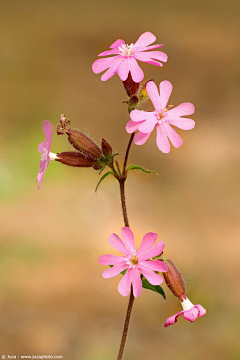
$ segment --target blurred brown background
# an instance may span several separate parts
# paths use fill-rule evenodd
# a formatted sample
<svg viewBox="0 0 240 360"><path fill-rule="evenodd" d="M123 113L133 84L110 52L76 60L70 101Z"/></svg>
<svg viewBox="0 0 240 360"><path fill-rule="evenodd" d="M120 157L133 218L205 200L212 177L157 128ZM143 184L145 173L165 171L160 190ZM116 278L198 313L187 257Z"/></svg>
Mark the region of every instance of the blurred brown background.
<svg viewBox="0 0 240 360"><path fill-rule="evenodd" d="M38 145L43 139L42 122L46 119L57 125L61 112L71 119L73 126L89 135L99 144L104 136L120 154L121 164L129 136L125 131L125 125L128 120L124 89L117 75L104 83L91 70L92 62L117 39L122 38L128 43L135 42L142 32L150 31L156 35L158 43L162 43L169 59L163 68L141 63L146 79L154 78L156 83L166 79L172 82L174 87L170 103L176 105L187 100L196 106L196 128L191 131L178 131L185 142L180 149L172 149L167 156L157 149L154 132L145 146L133 146L128 164L139 164L158 173L154 176L132 171L126 184L129 220L139 246L142 236L149 231L157 232L166 243L165 255L175 262L185 277L190 301L202 304L207 310L207 315L192 324L180 318L176 325L163 329L164 319L181 310L179 301L166 289L167 302L156 294L145 290L135 303L124 359L211 360L240 359L239 331L240 269L239 255L240 213L240 149L238 41L239 27L239 9L235 0L167 1L86 1L67 0L15 1L1 1L1 66L0 200L0 354L30 355L35 354L63 355L66 360L105 360L116 359L128 300L118 295L117 286L120 276L106 281L100 275L105 268L97 263L98 256L113 252L107 238L113 232L119 233L123 224L117 183L111 177L102 183L96 195L94 189L99 179L97 172L91 169L75 169L51 162L39 192L35 181L39 167ZM54 131L52 152L71 151L66 137L57 137Z"/></svg>

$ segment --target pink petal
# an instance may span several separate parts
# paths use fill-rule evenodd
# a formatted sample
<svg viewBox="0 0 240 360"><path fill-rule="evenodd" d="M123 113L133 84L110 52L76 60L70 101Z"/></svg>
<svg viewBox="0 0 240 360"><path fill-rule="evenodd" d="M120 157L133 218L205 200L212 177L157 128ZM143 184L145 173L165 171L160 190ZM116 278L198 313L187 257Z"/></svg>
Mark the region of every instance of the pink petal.
<svg viewBox="0 0 240 360"><path fill-rule="evenodd" d="M46 146L48 151L50 151L51 144L52 138L53 126L49 121L45 120L43 123L43 131L45 135L46 141Z"/></svg>
<svg viewBox="0 0 240 360"><path fill-rule="evenodd" d="M128 57L130 62L130 70L132 78L134 82L139 83L143 80L144 76L144 73L138 64L135 58L131 56L132 57Z"/></svg>
<svg viewBox="0 0 240 360"><path fill-rule="evenodd" d="M113 277L117 275L127 268L127 264L126 263L124 264L117 265L109 269L105 270L102 274L103 277L105 278L109 278Z"/></svg>
<svg viewBox="0 0 240 360"><path fill-rule="evenodd" d="M141 124L139 124L138 129L141 133L146 133L148 134L152 132L154 128L158 121L158 116L156 112L152 112L154 113L151 113L151 117L149 117L146 121Z"/></svg>
<svg viewBox="0 0 240 360"><path fill-rule="evenodd" d="M196 305L195 305L199 312L198 317L201 317L206 315L206 309L204 308L199 304L198 304Z"/></svg>
<svg viewBox="0 0 240 360"><path fill-rule="evenodd" d="M163 126L168 137L171 142L175 148L179 148L183 143L183 141L182 139L176 132L168 123L164 122L163 125Z"/></svg>
<svg viewBox="0 0 240 360"><path fill-rule="evenodd" d="M125 44L124 40L120 39L117 40L109 47L113 49L118 49L119 46L120 48L120 46Z"/></svg>
<svg viewBox="0 0 240 360"><path fill-rule="evenodd" d="M152 51L149 53L152 59L155 59L160 61L165 62L167 61L168 57L164 52L158 51Z"/></svg>
<svg viewBox="0 0 240 360"><path fill-rule="evenodd" d="M194 306L193 308L187 311L184 311L183 315L185 319L192 322L196 320L198 317L198 309Z"/></svg>
<svg viewBox="0 0 240 360"><path fill-rule="evenodd" d="M142 291L142 281L140 277L140 275L137 267L133 269L132 270L132 277L133 293L134 297L139 297Z"/></svg>
<svg viewBox="0 0 240 360"><path fill-rule="evenodd" d="M140 132L136 134L134 138L134 143L137 145L143 145L148 139L151 133L142 133Z"/></svg>
<svg viewBox="0 0 240 360"><path fill-rule="evenodd" d="M123 238L129 250L132 254L136 254L135 242L134 241L134 236L131 229L128 227L122 227L121 232Z"/></svg>
<svg viewBox="0 0 240 360"><path fill-rule="evenodd" d="M163 278L159 275L152 271L144 268L145 267L139 266L138 267L138 268L140 271L145 277L152 285L159 285L163 282Z"/></svg>
<svg viewBox="0 0 240 360"><path fill-rule="evenodd" d="M39 144L38 151L40 153L42 153L43 149L46 149L47 146L45 142L43 141Z"/></svg>
<svg viewBox="0 0 240 360"><path fill-rule="evenodd" d="M194 105L188 102L185 102L174 108L168 111L169 117L175 117L182 116L191 115L195 112L195 108Z"/></svg>
<svg viewBox="0 0 240 360"><path fill-rule="evenodd" d="M156 85L153 81L149 81L146 86L146 90L148 95L152 102L156 111L159 113L161 112L161 105L159 93Z"/></svg>
<svg viewBox="0 0 240 360"><path fill-rule="evenodd" d="M145 46L146 47L141 47L141 50L138 50L142 52L145 51L155 49L161 47L165 46L163 45L165 44L155 44L157 45Z"/></svg>
<svg viewBox="0 0 240 360"><path fill-rule="evenodd" d="M166 122L183 130L190 130L194 128L195 127L195 123L194 120L186 118L176 117L177 118L172 117L171 119L168 115L168 119L167 117Z"/></svg>
<svg viewBox="0 0 240 360"><path fill-rule="evenodd" d="M114 233L110 235L109 240L110 245L119 251L126 256L128 256L130 255L129 250L128 250L123 242L117 234Z"/></svg>
<svg viewBox="0 0 240 360"><path fill-rule="evenodd" d="M119 66L121 65L122 59L121 57L114 57L115 60L114 61L110 66L110 68L101 76L101 80L103 81L107 81L110 78L115 74L116 74L117 71Z"/></svg>
<svg viewBox="0 0 240 360"><path fill-rule="evenodd" d="M131 121L128 122L126 126L126 131L129 133L133 133L138 130L139 123L140 124L144 122L144 120L139 122L135 122L131 120Z"/></svg>
<svg viewBox="0 0 240 360"><path fill-rule="evenodd" d="M129 292L130 294L131 284L131 269L128 269L123 277L120 281L118 285L118 289L119 293L123 296L128 296Z"/></svg>
<svg viewBox="0 0 240 360"><path fill-rule="evenodd" d="M162 63L156 61L151 58L151 52L147 53L141 52L135 52L134 55L135 58L140 61L154 65L159 66L163 66Z"/></svg>
<svg viewBox="0 0 240 360"><path fill-rule="evenodd" d="M146 252L141 256L141 260L147 260L153 257L157 256L161 254L164 248L165 244L165 242L163 241L159 241L154 245Z"/></svg>
<svg viewBox="0 0 240 360"><path fill-rule="evenodd" d="M114 255L108 254L110 255L103 255L99 257L98 262L99 264L104 265L114 265L126 263L126 262L125 258L120 256Z"/></svg>
<svg viewBox="0 0 240 360"><path fill-rule="evenodd" d="M117 71L119 76L122 81L125 81L127 79L130 69L130 57L122 57L122 61Z"/></svg>
<svg viewBox="0 0 240 360"><path fill-rule="evenodd" d="M104 71L109 68L114 61L116 61L117 56L114 57L106 58L96 60L92 65L92 69L95 74L97 74L103 71Z"/></svg>
<svg viewBox="0 0 240 360"><path fill-rule="evenodd" d="M158 238L158 234L152 232L148 232L150 233L145 234L142 240L141 244L137 253L137 257L140 259L151 247L157 239Z"/></svg>
<svg viewBox="0 0 240 360"><path fill-rule="evenodd" d="M172 316L167 319L164 325L164 327L168 327L168 326L172 325L177 322L177 318L185 312L183 311L181 311L176 314Z"/></svg>
<svg viewBox="0 0 240 360"><path fill-rule="evenodd" d="M162 81L159 86L160 92L160 96L161 108L164 109L166 108L168 101L172 91L172 84L168 81L164 80L166 81Z"/></svg>
<svg viewBox="0 0 240 360"><path fill-rule="evenodd" d="M140 261L140 266L153 271L166 272L168 272L168 268L166 264L162 261L156 260L152 260L154 261Z"/></svg>
<svg viewBox="0 0 240 360"><path fill-rule="evenodd" d="M144 121L150 118L152 118L154 112L151 112L139 110L136 109L131 111L130 116L131 120L135 122L143 121L144 119Z"/></svg>
<svg viewBox="0 0 240 360"><path fill-rule="evenodd" d="M135 49L136 47L140 48L139 47L147 46L151 44L156 41L156 39L155 35L154 35L150 32L146 32L142 34L138 39L134 45Z"/></svg>
<svg viewBox="0 0 240 360"><path fill-rule="evenodd" d="M44 161L45 162L41 161L40 162L40 169L37 176L37 180L39 184L38 188L37 189L39 190L45 174L47 166L47 163Z"/></svg>
<svg viewBox="0 0 240 360"><path fill-rule="evenodd" d="M114 55L119 54L119 50L117 49L113 49L115 50L108 50L103 52L98 55L99 56L103 56Z"/></svg>
<svg viewBox="0 0 240 360"><path fill-rule="evenodd" d="M170 151L170 146L167 135L164 129L162 124L157 124L156 127L157 135L156 139L157 145L160 151L162 151L164 153L169 153Z"/></svg>

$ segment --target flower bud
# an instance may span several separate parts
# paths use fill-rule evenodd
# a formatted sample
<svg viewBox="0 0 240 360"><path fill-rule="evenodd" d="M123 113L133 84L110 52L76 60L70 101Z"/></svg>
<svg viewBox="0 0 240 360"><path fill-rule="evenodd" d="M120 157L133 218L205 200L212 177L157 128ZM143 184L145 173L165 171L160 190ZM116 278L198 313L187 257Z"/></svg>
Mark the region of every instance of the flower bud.
<svg viewBox="0 0 240 360"><path fill-rule="evenodd" d="M77 167L94 167L95 163L96 165L96 160L93 159L87 156L82 154L79 152L63 152L57 154L57 158L55 160L67 165Z"/></svg>
<svg viewBox="0 0 240 360"><path fill-rule="evenodd" d="M112 148L108 142L104 139L102 139L101 148L102 146L102 152L104 156L108 158L111 157L112 157Z"/></svg>
<svg viewBox="0 0 240 360"><path fill-rule="evenodd" d="M138 91L139 87L139 83L135 83L132 78L130 71L127 78L124 82L123 80L123 84L127 93L127 94L131 99L132 95L136 95Z"/></svg>
<svg viewBox="0 0 240 360"><path fill-rule="evenodd" d="M57 135L61 135L65 133L68 135L68 139L71 145L77 150L87 157L91 158L96 161L98 159L99 159L102 153L101 149L88 137L82 133L76 130L73 130L69 128L70 122L70 120L66 118L64 114L61 114L60 118L60 122L57 126Z"/></svg>
<svg viewBox="0 0 240 360"><path fill-rule="evenodd" d="M164 261L168 268L168 272L163 273L164 278L167 285L173 294L181 300L179 301L184 301L187 297L184 282L180 273L170 259L167 259Z"/></svg>
<svg viewBox="0 0 240 360"><path fill-rule="evenodd" d="M84 154L85 154L95 160L97 160L101 155L101 150L92 140L82 133L76 130L71 130L69 127L66 131L67 135L68 135L68 139L71 145L77 150Z"/></svg>

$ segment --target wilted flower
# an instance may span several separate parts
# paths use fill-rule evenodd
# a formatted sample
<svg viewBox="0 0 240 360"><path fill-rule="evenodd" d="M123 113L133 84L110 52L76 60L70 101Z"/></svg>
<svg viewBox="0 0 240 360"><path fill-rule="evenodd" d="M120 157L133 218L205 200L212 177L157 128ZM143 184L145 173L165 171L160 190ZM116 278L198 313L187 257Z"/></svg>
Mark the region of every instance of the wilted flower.
<svg viewBox="0 0 240 360"><path fill-rule="evenodd" d="M147 52L145 51L150 50L164 46L165 45L157 45L147 46L156 41L156 37L150 32L144 32L138 39L135 44L131 43L130 45L127 44L121 39L116 40L110 47L112 49L102 52L97 56L117 55L115 56L96 60L92 65L92 69L95 74L101 73L103 71L107 70L101 77L101 81L105 81L112 77L117 72L122 81L125 81L128 77L130 71L132 78L135 83L140 83L144 76L142 69L138 66L137 60L141 61L158 66L162 66L162 63L159 61L166 62L167 60L167 55L160 51L155 51Z"/></svg>
<svg viewBox="0 0 240 360"><path fill-rule="evenodd" d="M124 243L117 234L111 234L109 238L110 244L116 249L121 252L124 256L108 255L99 256L99 264L104 265L114 265L113 267L103 272L102 276L105 278L110 278L115 276L127 269L125 274L119 283L118 290L121 295L126 296L130 293L131 283L133 287L133 294L136 298L142 293L142 283L140 273L153 285L158 285L163 282L163 278L154 272L155 271L165 272L169 270L163 262L157 260L149 261L152 257L159 256L162 252L165 244L162 240L158 242L153 246L152 246L157 239L159 235L150 232L144 235L142 242L138 251L136 251L134 240L134 236L130 228L126 227L122 227L121 233L125 243Z"/></svg>
<svg viewBox="0 0 240 360"><path fill-rule="evenodd" d="M41 153L40 168L40 169L37 176L37 180L39 184L38 189L40 189L40 186L42 182L47 168L49 164L50 160L56 160L57 158L57 154L53 153L50 152L51 142L52 138L53 126L49 121L45 120L43 123L43 131L45 135L45 141L41 142L38 148L39 153Z"/></svg>
<svg viewBox="0 0 240 360"><path fill-rule="evenodd" d="M130 115L131 121L127 122L126 131L129 133L133 133L138 130L140 132L135 135L134 140L135 144L140 145L145 143L156 125L157 136L156 140L158 149L167 154L170 150L169 139L175 148L181 147L183 141L182 139L170 125L175 126L183 130L190 130L194 128L195 122L191 119L181 117L184 116L193 114L195 110L193 104L187 102L181 104L175 108L171 109L171 105L167 106L168 101L172 91L172 84L168 81L161 82L159 86L160 90L160 96L157 87L153 81L147 82L146 89L148 95L154 105L155 111L150 112L146 111L135 110L131 111Z"/></svg>

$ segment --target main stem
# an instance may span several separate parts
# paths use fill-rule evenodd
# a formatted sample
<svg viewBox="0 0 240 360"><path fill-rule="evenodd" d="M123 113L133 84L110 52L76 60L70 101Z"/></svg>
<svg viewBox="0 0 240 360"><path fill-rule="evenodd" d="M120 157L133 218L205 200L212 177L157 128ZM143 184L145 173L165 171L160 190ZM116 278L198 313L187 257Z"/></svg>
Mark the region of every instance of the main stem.
<svg viewBox="0 0 240 360"><path fill-rule="evenodd" d="M118 179L120 187L120 191L122 210L124 221L125 226L129 228L129 223L128 219L126 206L125 191L125 182L127 177L126 170L127 162L132 142L134 137L134 133L133 133L130 138L127 148L124 161L122 173L122 176ZM131 290L127 311L124 326L121 342L117 360L121 360L123 355L126 340L128 331L129 324L131 316L132 309L134 301L134 299L133 290L131 286Z"/></svg>

